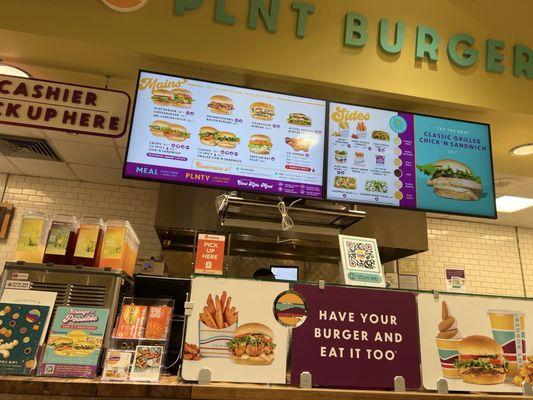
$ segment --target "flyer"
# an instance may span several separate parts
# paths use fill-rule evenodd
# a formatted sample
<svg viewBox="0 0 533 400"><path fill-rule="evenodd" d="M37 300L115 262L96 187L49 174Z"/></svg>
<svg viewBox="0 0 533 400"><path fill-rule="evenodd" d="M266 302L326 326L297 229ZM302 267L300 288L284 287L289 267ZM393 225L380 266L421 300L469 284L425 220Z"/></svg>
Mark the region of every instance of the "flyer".
<svg viewBox="0 0 533 400"><path fill-rule="evenodd" d="M329 200L356 202L488 217L494 218L496 214L490 136L490 127L485 124L454 120L401 112L336 103L330 103L329 128L327 196Z"/></svg>
<svg viewBox="0 0 533 400"><path fill-rule="evenodd" d="M0 375L31 375L32 372L36 365L36 356L40 344L42 332L46 332L48 326L47 321L50 308L47 306L0 302Z"/></svg>
<svg viewBox="0 0 533 400"><path fill-rule="evenodd" d="M323 198L323 172L326 101L293 96L141 71L124 174L128 177L225 188L235 190L250 191L313 198Z"/></svg>
<svg viewBox="0 0 533 400"><path fill-rule="evenodd" d="M132 361L132 357L134 353L130 351L125 351L110 349L107 353L104 368L102 374L102 380L108 380L125 381L129 378L129 374L130 368Z"/></svg>
<svg viewBox="0 0 533 400"><path fill-rule="evenodd" d="M161 373L161 369L164 347L157 345L137 345L135 352L134 361L130 373L129 380L134 381L139 381L158 382Z"/></svg>
<svg viewBox="0 0 533 400"><path fill-rule="evenodd" d="M467 293L467 284L466 277L464 269L450 268L445 268L446 285L446 289L448 292L463 293Z"/></svg>
<svg viewBox="0 0 533 400"><path fill-rule="evenodd" d="M414 293L405 292L335 286L326 285L323 290L316 285L296 284L294 289L304 300L306 307L306 318L302 324L292 330L291 355L291 384L298 385L301 372L306 371L311 373L313 386L389 389L393 387L395 376L404 376L407 388L418 388L420 384L420 357L416 302Z"/></svg>
<svg viewBox="0 0 533 400"><path fill-rule="evenodd" d="M198 276L192 279L191 300L193 304L192 314L188 318L182 369L182 378L189 381L197 381L199 371L203 368L210 368L213 381L219 381L282 384L286 382L286 374L288 343L288 328L277 321L274 313L275 302L279 295L289 290L289 283Z"/></svg>
<svg viewBox="0 0 533 400"><path fill-rule="evenodd" d="M458 294L440 294L436 299L432 293L420 293L417 298L419 323L425 327L420 332L423 387L429 390L435 390L437 378L445 378L451 391L498 393L522 393L522 383L533 379L533 354L530 347L533 337L529 322L533 317L533 302L527 300L480 296L470 296Z"/></svg>
<svg viewBox="0 0 533 400"><path fill-rule="evenodd" d="M53 321L44 352L43 358L39 366L39 376L72 377L82 377L91 378L95 377L109 313L109 309L62 306L58 307Z"/></svg>
<svg viewBox="0 0 533 400"><path fill-rule="evenodd" d="M378 246L375 239L343 235L339 235L339 240L341 256L342 275L344 284L381 287L386 287L386 282L382 265L380 261Z"/></svg>
<svg viewBox="0 0 533 400"><path fill-rule="evenodd" d="M54 308L57 295L57 292L51 292L32 290L26 290L4 289L0 301L6 303L11 303L47 306L51 311ZM43 329L39 345L43 344L45 339L48 327L52 316L51 312L46 314L45 329Z"/></svg>

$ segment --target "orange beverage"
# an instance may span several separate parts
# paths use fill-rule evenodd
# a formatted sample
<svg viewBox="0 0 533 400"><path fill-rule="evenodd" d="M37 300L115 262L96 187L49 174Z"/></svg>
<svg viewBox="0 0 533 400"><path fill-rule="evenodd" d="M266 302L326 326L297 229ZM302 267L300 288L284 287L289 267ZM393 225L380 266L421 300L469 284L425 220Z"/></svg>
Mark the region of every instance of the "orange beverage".
<svg viewBox="0 0 533 400"><path fill-rule="evenodd" d="M110 220L105 223L105 232L99 264L100 268L109 267L113 269L124 269L129 275L133 275L135 268L140 241L128 221Z"/></svg>

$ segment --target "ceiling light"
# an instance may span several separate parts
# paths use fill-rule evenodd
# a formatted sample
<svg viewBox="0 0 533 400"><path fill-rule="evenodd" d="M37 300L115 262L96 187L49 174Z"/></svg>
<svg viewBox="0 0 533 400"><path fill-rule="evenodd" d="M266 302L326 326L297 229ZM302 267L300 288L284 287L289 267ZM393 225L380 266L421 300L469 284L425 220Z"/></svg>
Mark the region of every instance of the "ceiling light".
<svg viewBox="0 0 533 400"><path fill-rule="evenodd" d="M503 196L496 199L496 206L498 212L509 213L516 212L533 206L533 199L529 198L509 196Z"/></svg>
<svg viewBox="0 0 533 400"><path fill-rule="evenodd" d="M533 155L533 143L529 143L531 144L524 144L516 147L510 150L510 153L517 156L524 156Z"/></svg>
<svg viewBox="0 0 533 400"><path fill-rule="evenodd" d="M1 63L0 64L0 74L5 75L20 77L27 78L31 78L30 74L29 74L25 71L19 68L9 65Z"/></svg>

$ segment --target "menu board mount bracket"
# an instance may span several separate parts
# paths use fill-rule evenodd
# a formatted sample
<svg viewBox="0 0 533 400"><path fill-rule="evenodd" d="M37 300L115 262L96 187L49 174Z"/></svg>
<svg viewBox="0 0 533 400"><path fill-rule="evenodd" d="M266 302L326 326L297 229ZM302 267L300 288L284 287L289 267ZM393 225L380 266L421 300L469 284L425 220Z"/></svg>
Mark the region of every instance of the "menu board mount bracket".
<svg viewBox="0 0 533 400"><path fill-rule="evenodd" d="M526 382L524 381L522 385L522 392L524 397L533 396L533 388L531 384L532 383Z"/></svg>
<svg viewBox="0 0 533 400"><path fill-rule="evenodd" d="M441 377L437 381L437 393L442 394L449 394L448 383L446 379Z"/></svg>

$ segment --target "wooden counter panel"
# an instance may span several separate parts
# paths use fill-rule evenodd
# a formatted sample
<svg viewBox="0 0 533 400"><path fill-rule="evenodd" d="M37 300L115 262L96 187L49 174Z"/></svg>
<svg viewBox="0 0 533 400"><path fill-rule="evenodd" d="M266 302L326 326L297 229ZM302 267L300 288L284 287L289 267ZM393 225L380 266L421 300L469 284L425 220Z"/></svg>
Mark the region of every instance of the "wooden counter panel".
<svg viewBox="0 0 533 400"><path fill-rule="evenodd" d="M61 396L73 396L77 398L87 397L120 398L131 398L178 399L189 400L191 396L191 385L177 381L175 376L164 376L159 383L131 382L109 382L98 379L75 379L47 378L19 376L0 376L0 393L16 395L38 395Z"/></svg>
<svg viewBox="0 0 533 400"><path fill-rule="evenodd" d="M514 395L505 395L459 394L456 393L447 395L427 392L416 392L398 393L387 391L366 391L327 389L301 389L293 387L272 386L241 384L243 385L227 384L213 384L208 386L192 385L192 399L195 400L390 400L450 400L454 399L471 400L515 400L522 397L520 394Z"/></svg>

